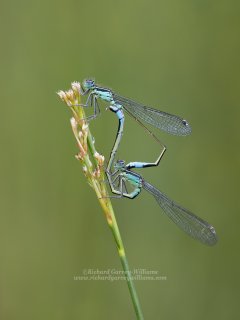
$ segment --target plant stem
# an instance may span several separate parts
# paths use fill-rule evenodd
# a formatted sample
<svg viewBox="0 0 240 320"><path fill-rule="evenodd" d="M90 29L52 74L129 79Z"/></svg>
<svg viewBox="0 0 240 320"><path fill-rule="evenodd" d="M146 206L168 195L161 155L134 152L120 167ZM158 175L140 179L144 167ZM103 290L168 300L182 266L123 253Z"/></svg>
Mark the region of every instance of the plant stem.
<svg viewBox="0 0 240 320"><path fill-rule="evenodd" d="M80 152L76 157L83 165L85 175L93 189L95 190L97 197L103 210L108 224L112 232L115 241L122 266L124 271L135 312L138 320L142 320L144 319L140 304L130 271L123 243L118 226L117 222L107 189L104 181L105 177L103 165L104 157L98 154L95 148L94 141L88 126L83 108L76 106L80 104L80 83L72 83L72 90L66 91L67 92L61 91L58 94L62 100L70 106L73 113L73 117L71 120L72 127ZM94 165L92 164L91 160L93 161Z"/></svg>

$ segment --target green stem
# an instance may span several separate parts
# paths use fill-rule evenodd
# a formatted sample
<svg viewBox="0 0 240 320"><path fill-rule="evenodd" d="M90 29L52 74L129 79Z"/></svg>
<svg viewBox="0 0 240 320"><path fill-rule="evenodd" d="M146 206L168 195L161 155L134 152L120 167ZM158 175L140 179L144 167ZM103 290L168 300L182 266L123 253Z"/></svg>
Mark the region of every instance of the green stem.
<svg viewBox="0 0 240 320"><path fill-rule="evenodd" d="M134 283L132 279L131 273L125 251L124 247L118 227L116 220L115 219L115 223L113 224L111 229L118 247L118 251L123 269L127 280L127 283L131 297L135 311L137 319L139 320L143 320L144 319L137 293Z"/></svg>
<svg viewBox="0 0 240 320"><path fill-rule="evenodd" d="M102 165L99 165L98 159L96 157L96 151L94 141L89 128L88 127L87 136L87 150L85 153L83 146L81 145L82 155L84 155L80 159L81 163L85 165L87 169L86 175L91 185L95 191L97 195L98 199L103 210L108 224L112 232L117 248L118 252L124 272L134 308L136 314L137 320L142 320L144 319L140 304L135 287L133 281L125 252L123 243L118 226L117 222L107 189L103 179L105 179L104 172ZM86 125L86 121L81 119L87 119L84 111L82 107L73 106L76 104L80 105L80 95L76 95L76 89L75 91L75 98L78 101L71 101L73 105L71 109L73 113L74 117L80 128L83 128L83 125ZM74 133L77 140L80 145L81 143L77 133L74 128ZM100 172L99 176L93 173L97 168ZM69 98L69 94L62 98L65 102ZM94 163L94 167L92 164L91 159Z"/></svg>
<svg viewBox="0 0 240 320"><path fill-rule="evenodd" d="M137 293L134 283L132 279L131 272L129 267L127 258L126 256L124 247L120 232L118 226L114 212L109 198L107 198L108 201L107 206L103 205L100 200L100 203L105 213L109 227L110 227L114 237L117 246L118 252L127 282L133 304L135 310L136 316L138 320L142 320L144 319L140 304Z"/></svg>
<svg viewBox="0 0 240 320"><path fill-rule="evenodd" d="M134 307L137 318L137 319L142 320L144 320L144 317L141 308L140 304L135 287L133 282L131 279L131 275L129 269L128 261L127 260L126 255L123 255L125 256L120 257L122 265L124 270L127 275L127 282L130 293Z"/></svg>

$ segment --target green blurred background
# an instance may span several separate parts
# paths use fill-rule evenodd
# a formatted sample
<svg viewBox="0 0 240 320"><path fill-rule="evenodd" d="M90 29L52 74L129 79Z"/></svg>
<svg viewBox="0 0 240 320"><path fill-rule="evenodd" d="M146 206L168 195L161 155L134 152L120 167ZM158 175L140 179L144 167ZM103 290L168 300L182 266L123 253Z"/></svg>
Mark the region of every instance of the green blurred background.
<svg viewBox="0 0 240 320"><path fill-rule="evenodd" d="M113 200L114 206L131 268L154 270L167 277L167 281L135 281L146 319L236 319L239 314L239 196L239 103L240 99L239 62L240 5L238 1L175 0L171 1L72 1L2 1L0 15L1 51L1 147L0 282L0 319L42 319L135 319L134 313L126 283L122 281L74 281L73 276L82 275L82 269L121 269L114 242L94 193L88 185L74 156L77 149L70 127L70 112L57 96L56 91L69 88L72 81L90 77L124 95L165 111L183 116L192 124L193 134L185 139L157 132L168 147L168 151L158 168L143 171L145 179L215 226L220 242L214 247L207 247L189 238L164 216L154 199L144 192L135 200ZM153 161L159 152L157 145L128 117L119 157L128 161ZM97 149L107 157L113 142L117 124L115 117L102 106L101 116L90 124L95 137Z"/></svg>

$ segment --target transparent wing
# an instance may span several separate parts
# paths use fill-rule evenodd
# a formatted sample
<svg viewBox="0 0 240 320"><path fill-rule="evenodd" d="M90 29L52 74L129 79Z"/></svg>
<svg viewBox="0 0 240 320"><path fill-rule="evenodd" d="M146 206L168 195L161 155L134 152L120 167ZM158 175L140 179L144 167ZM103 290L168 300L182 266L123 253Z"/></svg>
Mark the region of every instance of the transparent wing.
<svg viewBox="0 0 240 320"><path fill-rule="evenodd" d="M170 199L164 194L146 181L143 181L143 188L153 195L160 206L168 217L180 228L189 235L205 244L210 245L214 245L217 241L217 236L214 227L209 224L186 209L182 207Z"/></svg>
<svg viewBox="0 0 240 320"><path fill-rule="evenodd" d="M123 106L132 116L140 119L170 134L176 135L183 136L187 135L191 133L191 128L188 122L180 117L151 108L140 104L127 98L121 96L117 94L113 94L113 98L115 102Z"/></svg>

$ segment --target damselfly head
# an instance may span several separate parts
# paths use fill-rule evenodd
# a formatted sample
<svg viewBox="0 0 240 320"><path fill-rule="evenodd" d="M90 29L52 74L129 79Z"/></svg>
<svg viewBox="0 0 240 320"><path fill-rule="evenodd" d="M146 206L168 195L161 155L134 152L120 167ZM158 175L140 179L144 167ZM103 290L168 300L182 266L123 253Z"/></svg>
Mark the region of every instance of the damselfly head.
<svg viewBox="0 0 240 320"><path fill-rule="evenodd" d="M95 85L95 81L91 79L87 79L83 81L83 86L85 90L92 89L93 89Z"/></svg>
<svg viewBox="0 0 240 320"><path fill-rule="evenodd" d="M116 170L120 170L124 168L125 166L125 161L123 160L118 160L114 163L114 167Z"/></svg>

